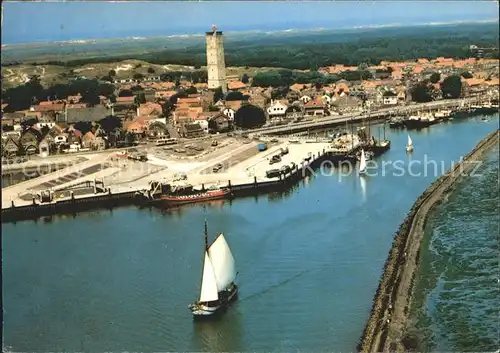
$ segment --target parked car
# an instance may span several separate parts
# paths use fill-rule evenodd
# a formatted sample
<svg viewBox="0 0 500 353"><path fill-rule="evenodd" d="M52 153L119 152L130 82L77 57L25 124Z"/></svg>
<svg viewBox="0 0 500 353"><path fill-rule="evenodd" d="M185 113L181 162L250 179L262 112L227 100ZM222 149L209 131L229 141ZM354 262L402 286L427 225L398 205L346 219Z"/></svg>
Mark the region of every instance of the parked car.
<svg viewBox="0 0 500 353"><path fill-rule="evenodd" d="M223 169L223 165L220 163L219 163L215 165L212 170L213 170L214 173L216 173L222 169Z"/></svg>
<svg viewBox="0 0 500 353"><path fill-rule="evenodd" d="M272 165L272 164L277 163L281 161L281 157L278 155L274 155L270 160L269 164Z"/></svg>
<svg viewBox="0 0 500 353"><path fill-rule="evenodd" d="M272 169L267 171L266 172L266 177L268 178L272 178L279 177L280 173L280 170L278 169Z"/></svg>
<svg viewBox="0 0 500 353"><path fill-rule="evenodd" d="M211 145L215 147L216 146L218 146L218 141L216 140L214 140Z"/></svg>
<svg viewBox="0 0 500 353"><path fill-rule="evenodd" d="M288 154L289 152L288 147L284 147L286 148L281 148L280 153L282 156Z"/></svg>
<svg viewBox="0 0 500 353"><path fill-rule="evenodd" d="M282 174L286 174L290 172L291 170L290 166L289 165L285 165L281 167L280 170L280 171Z"/></svg>

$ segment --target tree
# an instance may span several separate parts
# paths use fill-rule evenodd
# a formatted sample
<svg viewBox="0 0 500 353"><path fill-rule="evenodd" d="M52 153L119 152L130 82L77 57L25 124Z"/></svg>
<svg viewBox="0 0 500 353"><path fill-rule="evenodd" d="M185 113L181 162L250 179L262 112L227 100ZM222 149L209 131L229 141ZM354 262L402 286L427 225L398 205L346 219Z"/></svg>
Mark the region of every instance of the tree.
<svg viewBox="0 0 500 353"><path fill-rule="evenodd" d="M441 77L440 73L436 72L435 72L431 74L430 79L429 79L431 83L437 83L439 82Z"/></svg>
<svg viewBox="0 0 500 353"><path fill-rule="evenodd" d="M147 70L148 73L153 74L155 73L155 69L153 67L149 67Z"/></svg>
<svg viewBox="0 0 500 353"><path fill-rule="evenodd" d="M215 103L222 99L223 99L224 95L221 87L219 87L215 89L214 93L214 97L213 102Z"/></svg>
<svg viewBox="0 0 500 353"><path fill-rule="evenodd" d="M137 135L131 132L127 132L125 135L125 140L128 145L132 145L136 140Z"/></svg>
<svg viewBox="0 0 500 353"><path fill-rule="evenodd" d="M470 72L466 71L464 72L462 72L461 75L463 78L468 79L473 78L473 76Z"/></svg>
<svg viewBox="0 0 500 353"><path fill-rule="evenodd" d="M105 76L101 77L101 80L109 82L113 82L114 80L111 76L107 75L109 76Z"/></svg>
<svg viewBox="0 0 500 353"><path fill-rule="evenodd" d="M264 125L266 121L266 117L264 111L260 108L256 106L249 104L245 104L239 108L235 115L235 125L244 128L255 128Z"/></svg>
<svg viewBox="0 0 500 353"><path fill-rule="evenodd" d="M94 106L99 104L100 102L100 98L97 91L87 91L83 93L79 102L86 103L90 106Z"/></svg>
<svg viewBox="0 0 500 353"><path fill-rule="evenodd" d="M40 130L42 136L45 136L50 130L50 129L47 125L43 125L41 129Z"/></svg>
<svg viewBox="0 0 500 353"><path fill-rule="evenodd" d="M431 86L429 86L427 82L419 82L411 88L411 96L413 101L421 103L428 102L429 102L433 100Z"/></svg>
<svg viewBox="0 0 500 353"><path fill-rule="evenodd" d="M79 121L74 124L74 128L78 130L84 135L88 132L92 130L92 124L91 122L83 121Z"/></svg>
<svg viewBox="0 0 500 353"><path fill-rule="evenodd" d="M7 132L14 131L14 126L10 125L2 125L2 130L3 132Z"/></svg>
<svg viewBox="0 0 500 353"><path fill-rule="evenodd" d="M116 75L116 71L112 69L111 69L108 74L108 76L113 77L117 76Z"/></svg>
<svg viewBox="0 0 500 353"><path fill-rule="evenodd" d="M138 93L135 97L135 103L138 107L141 103L142 104L146 103L146 98L144 93L142 92L140 93Z"/></svg>
<svg viewBox="0 0 500 353"><path fill-rule="evenodd" d="M132 86L131 89L132 92L140 92L144 91L144 88L143 87L139 85L134 85L136 86Z"/></svg>
<svg viewBox="0 0 500 353"><path fill-rule="evenodd" d="M243 95L241 92L237 92L231 91L226 94L225 100L228 101L234 101L243 100Z"/></svg>
<svg viewBox="0 0 500 353"><path fill-rule="evenodd" d="M249 77L246 73L242 75L241 81L242 83L247 84L249 81Z"/></svg>
<svg viewBox="0 0 500 353"><path fill-rule="evenodd" d="M196 94L197 92L197 91L196 87L192 86L188 87L188 88L184 90L187 94Z"/></svg>
<svg viewBox="0 0 500 353"><path fill-rule="evenodd" d="M444 98L458 98L461 96L462 88L462 84L460 76L456 75L453 75L446 77L441 84L441 88L442 94Z"/></svg>
<svg viewBox="0 0 500 353"><path fill-rule="evenodd" d="M208 110L210 112L216 112L220 110L219 108L213 105L209 105Z"/></svg>
<svg viewBox="0 0 500 353"><path fill-rule="evenodd" d="M133 94L132 90L127 89L123 89L125 90L121 90L118 94L118 97L130 97L134 96L134 92Z"/></svg>
<svg viewBox="0 0 500 353"><path fill-rule="evenodd" d="M138 80L140 80L144 78L144 75L140 73L135 73L134 72L133 79Z"/></svg>
<svg viewBox="0 0 500 353"><path fill-rule="evenodd" d="M110 115L99 121L101 127L106 133L108 135L113 132L114 132L122 127L122 123L121 119L115 116Z"/></svg>
<svg viewBox="0 0 500 353"><path fill-rule="evenodd" d="M171 112L173 108L173 105L171 101L169 100L167 100L163 103L162 108L162 112L163 116L168 118L169 117Z"/></svg>

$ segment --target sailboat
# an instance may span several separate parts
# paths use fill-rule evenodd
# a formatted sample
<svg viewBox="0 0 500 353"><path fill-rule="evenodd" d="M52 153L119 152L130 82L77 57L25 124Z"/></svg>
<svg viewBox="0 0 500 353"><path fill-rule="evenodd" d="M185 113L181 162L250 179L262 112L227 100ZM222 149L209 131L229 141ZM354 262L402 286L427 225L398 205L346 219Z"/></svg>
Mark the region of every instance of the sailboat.
<svg viewBox="0 0 500 353"><path fill-rule="evenodd" d="M359 168L359 174L361 175L365 173L366 171L366 159L364 150L362 148L361 153Z"/></svg>
<svg viewBox="0 0 500 353"><path fill-rule="evenodd" d="M407 140L406 151L408 152L412 152L414 148L413 149L413 145L410 135L408 134Z"/></svg>
<svg viewBox="0 0 500 353"><path fill-rule="evenodd" d="M205 220L205 245L203 270L201 287L199 300L189 305L190 309L195 316L207 316L212 315L224 308L237 296L238 288L234 281L236 274L235 261L228 244L224 236L221 232L209 247L208 242L207 223Z"/></svg>

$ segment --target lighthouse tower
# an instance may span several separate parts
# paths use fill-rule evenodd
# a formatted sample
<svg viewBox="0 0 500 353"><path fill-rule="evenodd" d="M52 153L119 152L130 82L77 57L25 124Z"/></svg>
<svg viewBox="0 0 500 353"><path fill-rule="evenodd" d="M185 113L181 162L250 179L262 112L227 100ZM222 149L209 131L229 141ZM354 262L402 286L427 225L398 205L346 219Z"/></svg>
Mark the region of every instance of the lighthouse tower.
<svg viewBox="0 0 500 353"><path fill-rule="evenodd" d="M227 90L226 75L224 54L223 41L223 32L217 30L214 24L210 31L206 33L207 68L208 78L208 89L215 89L220 87L225 94Z"/></svg>

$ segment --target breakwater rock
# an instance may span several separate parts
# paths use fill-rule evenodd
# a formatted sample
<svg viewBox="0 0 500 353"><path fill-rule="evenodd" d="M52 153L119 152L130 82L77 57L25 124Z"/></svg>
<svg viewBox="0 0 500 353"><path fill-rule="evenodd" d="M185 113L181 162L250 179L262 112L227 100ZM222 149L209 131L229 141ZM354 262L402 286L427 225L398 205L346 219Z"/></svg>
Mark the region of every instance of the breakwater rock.
<svg viewBox="0 0 500 353"><path fill-rule="evenodd" d="M432 183L427 189L416 201L394 237L393 243L384 267L383 273L373 301L372 310L357 348L361 352L402 352L415 349L418 343L415 337L405 333L407 319L409 312L416 272L419 264L420 245L423 237L425 224L429 211L443 200L444 196L453 190L455 183L462 177L471 177L479 160L484 153L499 142L499 130L496 130L479 142L473 150L458 163Z"/></svg>

